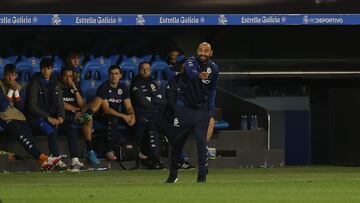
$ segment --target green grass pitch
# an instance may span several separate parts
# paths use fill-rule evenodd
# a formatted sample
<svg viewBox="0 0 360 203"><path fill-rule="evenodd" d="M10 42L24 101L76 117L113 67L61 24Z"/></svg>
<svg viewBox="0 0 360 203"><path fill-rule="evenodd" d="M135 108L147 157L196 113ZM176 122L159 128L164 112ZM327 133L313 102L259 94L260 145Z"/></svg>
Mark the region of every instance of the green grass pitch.
<svg viewBox="0 0 360 203"><path fill-rule="evenodd" d="M169 171L122 171L92 172L76 174L60 173L44 173L36 172L19 174L15 173L0 173L0 197L3 203L17 203L26 202L39 203L43 202L50 203L59 202L63 203L78 202L90 203L95 202L125 202L129 203L142 202L156 203L160 202L173 203L191 203L195 202L208 203L242 203L257 202L261 203L282 202L286 203L293 202L322 202L326 203L355 202L360 202L360 168L354 167L338 167L322 166L320 167L292 167L265 169L211 169L206 184L196 184L196 170L179 172L179 182L175 184L167 184L163 183L167 177Z"/></svg>

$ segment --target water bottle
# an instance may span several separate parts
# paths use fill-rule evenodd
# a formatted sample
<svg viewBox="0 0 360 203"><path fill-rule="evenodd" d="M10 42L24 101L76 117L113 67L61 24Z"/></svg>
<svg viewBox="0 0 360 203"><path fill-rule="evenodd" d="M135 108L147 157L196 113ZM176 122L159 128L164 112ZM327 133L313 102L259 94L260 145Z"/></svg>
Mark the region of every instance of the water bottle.
<svg viewBox="0 0 360 203"><path fill-rule="evenodd" d="M257 130L258 129L258 125L257 116L256 115L252 115L250 121L249 122L250 126L250 130Z"/></svg>
<svg viewBox="0 0 360 203"><path fill-rule="evenodd" d="M245 115L244 114L241 118L241 123L240 124L241 130L248 130L248 125L247 116Z"/></svg>
<svg viewBox="0 0 360 203"><path fill-rule="evenodd" d="M44 119L40 118L36 120L37 124L42 132L49 136L50 134L51 136L54 132L54 127L46 121Z"/></svg>
<svg viewBox="0 0 360 203"><path fill-rule="evenodd" d="M254 117L254 126L256 130L259 129L258 118L256 114Z"/></svg>

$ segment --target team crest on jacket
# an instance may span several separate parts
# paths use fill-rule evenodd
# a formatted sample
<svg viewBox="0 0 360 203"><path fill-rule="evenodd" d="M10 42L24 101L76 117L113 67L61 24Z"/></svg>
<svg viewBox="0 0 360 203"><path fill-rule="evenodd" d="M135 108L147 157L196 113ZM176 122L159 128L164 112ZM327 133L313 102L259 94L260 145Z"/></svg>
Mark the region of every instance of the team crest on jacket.
<svg viewBox="0 0 360 203"><path fill-rule="evenodd" d="M174 125L176 127L180 127L180 124L178 118L174 118L173 126Z"/></svg>
<svg viewBox="0 0 360 203"><path fill-rule="evenodd" d="M150 87L152 91L156 91L156 88L154 84L150 84Z"/></svg>
<svg viewBox="0 0 360 203"><path fill-rule="evenodd" d="M212 70L209 66L207 69L207 73L209 74L213 71Z"/></svg>
<svg viewBox="0 0 360 203"><path fill-rule="evenodd" d="M122 89L118 89L118 94L121 95L122 93Z"/></svg>

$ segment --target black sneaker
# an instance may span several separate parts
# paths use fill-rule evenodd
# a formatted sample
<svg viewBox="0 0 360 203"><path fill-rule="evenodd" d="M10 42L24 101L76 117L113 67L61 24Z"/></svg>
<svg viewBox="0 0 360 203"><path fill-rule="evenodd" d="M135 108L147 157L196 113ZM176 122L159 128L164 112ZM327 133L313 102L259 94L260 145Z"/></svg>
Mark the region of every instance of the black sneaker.
<svg viewBox="0 0 360 203"><path fill-rule="evenodd" d="M175 183L179 180L178 179L176 175L171 175L171 173L165 182L166 183Z"/></svg>
<svg viewBox="0 0 360 203"><path fill-rule="evenodd" d="M206 176L198 176L197 179L197 183L206 183Z"/></svg>
<svg viewBox="0 0 360 203"><path fill-rule="evenodd" d="M191 169L195 169L195 168L190 162L186 161L183 161L178 164L178 169L185 169L186 170Z"/></svg>

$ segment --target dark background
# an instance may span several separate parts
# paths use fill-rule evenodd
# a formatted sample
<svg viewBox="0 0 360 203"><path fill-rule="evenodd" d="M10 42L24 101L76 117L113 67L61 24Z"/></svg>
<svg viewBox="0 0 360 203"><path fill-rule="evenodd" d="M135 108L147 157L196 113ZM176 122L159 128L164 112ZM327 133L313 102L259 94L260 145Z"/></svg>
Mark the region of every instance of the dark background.
<svg viewBox="0 0 360 203"><path fill-rule="evenodd" d="M94 0L90 1L86 0L12 0L1 3L0 13L95 13L99 14L104 13L144 13L209 13L266 13L358 13L360 2L355 0L180 0L150 0Z"/></svg>

